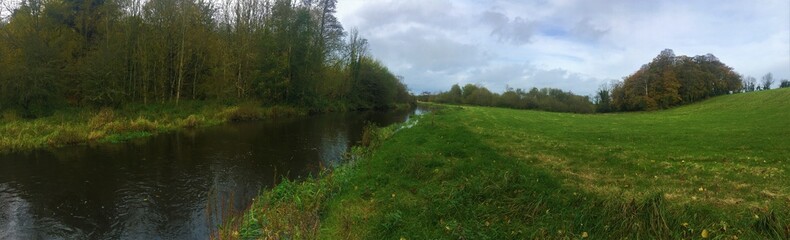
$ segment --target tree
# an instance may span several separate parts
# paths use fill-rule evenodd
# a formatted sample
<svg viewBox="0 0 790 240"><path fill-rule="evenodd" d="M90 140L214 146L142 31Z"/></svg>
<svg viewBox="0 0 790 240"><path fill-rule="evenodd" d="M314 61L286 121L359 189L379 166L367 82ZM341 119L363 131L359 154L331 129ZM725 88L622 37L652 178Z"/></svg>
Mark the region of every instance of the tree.
<svg viewBox="0 0 790 240"><path fill-rule="evenodd" d="M463 98L463 92L458 84L453 84L455 85L452 85L450 90L448 93L448 97L447 102L452 103L461 103Z"/></svg>
<svg viewBox="0 0 790 240"><path fill-rule="evenodd" d="M608 85L604 84L599 87L599 88L594 99L594 103L596 106L596 112L602 112L600 113L610 112L613 110L612 107L612 103L610 93L610 89Z"/></svg>
<svg viewBox="0 0 790 240"><path fill-rule="evenodd" d="M669 48L662 52L649 63L644 65L634 73L624 78L623 83L612 86L611 93L613 109L620 111L630 111L663 109L694 102L714 96L736 92L744 88L745 83L741 76L722 63L712 54L701 55L693 57L681 56L676 56Z"/></svg>
<svg viewBox="0 0 790 240"><path fill-rule="evenodd" d="M576 95L570 92L566 92L559 89L543 88L544 89L533 88L528 92L518 89L514 90L508 87L503 94L493 93L485 87L476 85L468 84L461 88L458 84L454 84L449 91L437 94L435 100L440 103L465 104L483 106L495 106L522 109L535 109L547 111L562 112L590 113L595 111L595 107L588 97Z"/></svg>
<svg viewBox="0 0 790 240"><path fill-rule="evenodd" d="M79 55L80 45L80 36L54 17L63 8L59 2L47 2L36 0L29 0L21 3L20 7L16 10L8 24L3 27L3 37L0 43L4 53L2 63L5 69L0 75L1 100L10 108L16 108L24 117L34 117L47 115L60 105L64 105L66 101L64 93L67 85L68 79L73 77L75 60L74 56Z"/></svg>
<svg viewBox="0 0 790 240"><path fill-rule="evenodd" d="M319 39L319 44L324 52L322 53L329 59L338 59L341 57L339 49L340 50L342 43L342 38L344 34L342 26L339 21L334 15L336 11L337 0L319 0L318 8L319 8L317 12L320 13Z"/></svg>
<svg viewBox="0 0 790 240"><path fill-rule="evenodd" d="M781 79L780 86L778 87L782 88L786 88L790 87L790 80L784 79L782 81Z"/></svg>
<svg viewBox="0 0 790 240"><path fill-rule="evenodd" d="M520 89L516 90L512 88L508 87L506 87L506 91L497 99L496 100L495 105L500 107L517 108L522 108L520 103L521 103Z"/></svg>
<svg viewBox="0 0 790 240"><path fill-rule="evenodd" d="M492 106L494 102L494 94L484 87L468 84L463 88L465 97L464 99L464 103L469 104L481 106Z"/></svg>
<svg viewBox="0 0 790 240"><path fill-rule="evenodd" d="M769 72L762 77L762 89L765 90L769 90L772 88L770 88L773 83L774 82L772 73Z"/></svg>
<svg viewBox="0 0 790 240"><path fill-rule="evenodd" d="M358 93L362 105L368 108L379 109L388 108L396 104L396 100L400 98L406 102L411 102L411 99L403 99L404 95L408 95L406 87L397 76L393 75L385 66L378 61L364 56L361 62L359 78L359 83Z"/></svg>
<svg viewBox="0 0 790 240"><path fill-rule="evenodd" d="M757 86L756 84L756 80L754 77L750 76L743 78L743 82L742 84L744 93L745 92L751 92L755 91Z"/></svg>
<svg viewBox="0 0 790 240"><path fill-rule="evenodd" d="M115 106L132 102L178 103L187 99L214 99L230 101L256 100L268 104L286 104L325 109L330 105L351 108L381 108L414 101L403 81L368 54L366 40L354 30L347 36L336 16L337 0L225 0L219 1L197 0L68 0L59 1L24 0L11 15L0 18L0 110L15 109L30 117L45 115L60 106Z"/></svg>
<svg viewBox="0 0 790 240"><path fill-rule="evenodd" d="M462 102L466 104L473 104L474 99L471 98L471 95L479 89L480 87L473 84L467 84L462 87Z"/></svg>

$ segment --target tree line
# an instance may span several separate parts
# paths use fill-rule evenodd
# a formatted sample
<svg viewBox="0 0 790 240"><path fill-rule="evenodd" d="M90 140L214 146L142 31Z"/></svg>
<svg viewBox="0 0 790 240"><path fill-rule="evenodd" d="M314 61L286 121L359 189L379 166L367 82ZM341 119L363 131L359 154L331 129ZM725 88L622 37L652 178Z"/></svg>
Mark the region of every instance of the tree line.
<svg viewBox="0 0 790 240"><path fill-rule="evenodd" d="M15 110L29 117L47 115L57 108L67 106L114 106L131 102L148 103L178 103L185 100L213 100L233 101L256 100L270 105L284 104L317 108L384 108L413 100L402 80L369 55L366 40L355 31L346 31L335 16L337 0L224 0L220 1L198 0L23 0L7 19L0 20L0 110Z"/></svg>
<svg viewBox="0 0 790 240"><path fill-rule="evenodd" d="M743 76L743 87L742 92L748 92L766 90L770 90L772 85L774 82L773 74L770 72L762 76L760 83L754 77L748 76ZM779 88L783 88L790 87L790 80L784 79L780 81Z"/></svg>
<svg viewBox="0 0 790 240"><path fill-rule="evenodd" d="M595 107L587 96L576 95L570 92L566 92L559 89L547 88L533 88L528 91L507 87L505 92L501 94L493 93L483 86L468 84L462 87L455 83L448 92L441 92L436 94L424 93L417 98L422 101L426 101L453 104L463 104L483 106L491 106L520 109L529 109L558 112L591 113L595 111Z"/></svg>
<svg viewBox="0 0 790 240"><path fill-rule="evenodd" d="M761 84L757 82L755 78L742 76L711 54L701 55L690 57L682 55L677 57L671 49L665 49L649 63L644 65L632 75L625 77L622 81L616 82L609 86L605 85L599 88L594 99L598 112L658 110L693 103L715 96L721 95L770 89L774 81L771 72L763 76Z"/></svg>
<svg viewBox="0 0 790 240"><path fill-rule="evenodd" d="M671 49L665 49L649 63L644 65L636 72L610 85L602 85L592 98L578 95L558 89L546 88L541 89L533 88L529 91L509 88L502 94L493 93L483 86L468 84L461 88L458 84L453 85L449 91L433 94L426 92L419 96L418 100L442 103L503 107L521 109L530 109L559 112L572 112L579 113L656 110L664 109L695 102L719 95L766 90L770 89L774 81L772 73L765 74L759 83L755 78L740 75L713 55L709 54L691 57L685 56L676 56ZM779 88L790 87L790 79L780 81Z"/></svg>

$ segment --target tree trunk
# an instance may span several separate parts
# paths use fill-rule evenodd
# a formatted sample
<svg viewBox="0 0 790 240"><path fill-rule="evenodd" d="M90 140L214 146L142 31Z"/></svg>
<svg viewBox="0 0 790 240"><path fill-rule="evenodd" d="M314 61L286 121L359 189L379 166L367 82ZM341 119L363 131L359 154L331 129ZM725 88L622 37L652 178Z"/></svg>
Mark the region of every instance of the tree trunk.
<svg viewBox="0 0 790 240"><path fill-rule="evenodd" d="M176 90L176 97L175 102L178 106L180 97L183 80L184 71L183 69L184 65L185 47L185 32L187 24L186 21L186 12L182 12L184 21L182 23L182 31L179 61L179 66L177 83Z"/></svg>

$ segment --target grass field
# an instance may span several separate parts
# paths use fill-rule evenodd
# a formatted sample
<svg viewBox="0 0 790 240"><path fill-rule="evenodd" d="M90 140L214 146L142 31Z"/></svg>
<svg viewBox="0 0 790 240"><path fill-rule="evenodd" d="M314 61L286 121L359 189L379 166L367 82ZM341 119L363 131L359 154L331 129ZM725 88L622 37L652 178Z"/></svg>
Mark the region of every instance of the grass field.
<svg viewBox="0 0 790 240"><path fill-rule="evenodd" d="M354 149L350 163L320 177L297 183L286 182L264 193L239 221L229 222L219 233L219 238L426 239L655 239L790 239L790 88L717 97L700 103L665 111L612 114L582 115L477 107L446 106L440 110L404 125L368 131L371 147Z"/></svg>

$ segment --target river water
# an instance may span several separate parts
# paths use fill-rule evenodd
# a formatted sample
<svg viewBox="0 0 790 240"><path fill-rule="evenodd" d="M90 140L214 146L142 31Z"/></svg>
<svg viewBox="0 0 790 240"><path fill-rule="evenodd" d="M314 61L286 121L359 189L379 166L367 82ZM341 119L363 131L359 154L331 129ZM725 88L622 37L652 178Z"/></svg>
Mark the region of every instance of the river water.
<svg viewBox="0 0 790 240"><path fill-rule="evenodd" d="M363 126L369 121L381 126L404 121L420 109L404 111L335 113L283 120L235 123L195 130L187 130L116 144L99 144L74 146L0 155L0 239L207 239L227 213L242 211L259 192L284 178L295 179L318 173L322 167L337 164L347 150L361 138Z"/></svg>

